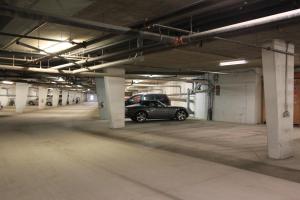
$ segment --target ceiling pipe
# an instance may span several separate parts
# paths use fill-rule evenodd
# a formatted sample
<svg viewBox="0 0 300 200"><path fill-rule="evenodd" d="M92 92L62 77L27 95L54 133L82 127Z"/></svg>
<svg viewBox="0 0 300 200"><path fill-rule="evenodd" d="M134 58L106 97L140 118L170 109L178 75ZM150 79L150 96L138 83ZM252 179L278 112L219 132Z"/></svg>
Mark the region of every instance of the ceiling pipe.
<svg viewBox="0 0 300 200"><path fill-rule="evenodd" d="M228 33L245 29L248 29L264 25L282 22L294 19L300 17L300 9L295 9L297 10L294 10L273 15L252 20L247 21L231 25L218 28L206 31L193 34L187 36L183 36L178 40L180 40L182 44L187 44L204 39L210 38L221 34Z"/></svg>
<svg viewBox="0 0 300 200"><path fill-rule="evenodd" d="M63 69L69 67L71 67L77 65L87 64L101 60L111 58L117 56L126 55L130 53L139 53L137 52L142 51L146 48L152 48L160 46L158 45L160 44L155 44L153 45L149 45L144 47L127 50L117 52L108 54L106 54L99 56L91 58L85 59L87 60L82 60L75 63L68 63L52 67L50 68L57 69Z"/></svg>
<svg viewBox="0 0 300 200"><path fill-rule="evenodd" d="M52 53L50 53L42 49L35 47L19 41L18 41L15 43L24 47L38 51L43 52L49 55L52 55ZM71 61L69 60L65 57L58 55L57 57L67 61ZM80 65L76 64L76 62L74 61L72 61L71 62L80 67L81 67ZM29 64L33 61L27 61L29 62L25 63L26 64L24 65ZM37 64L36 62L35 64Z"/></svg>
<svg viewBox="0 0 300 200"><path fill-rule="evenodd" d="M0 31L0 35L2 35L12 37L26 38L27 39L40 40L54 42L70 42L72 44L80 44L71 40L62 40L47 38L41 37L31 36L18 34L3 32Z"/></svg>
<svg viewBox="0 0 300 200"><path fill-rule="evenodd" d="M72 71L73 75L74 74L85 72L92 71L96 70L110 67L114 66L118 66L120 65L132 63L137 61L137 57L135 56L136 57L121 60L110 62L98 65L97 65L90 67L83 68L75 70ZM142 55L140 58L139 56L139 59L143 59Z"/></svg>
<svg viewBox="0 0 300 200"><path fill-rule="evenodd" d="M5 70L16 71L27 72L31 73L56 74L68 76L74 76L74 74L72 71L64 70L59 70L47 68L26 67L20 66L2 65L0 65L0 70ZM78 77L91 77L91 78L108 76L111 77L118 77L120 76L109 74L110 73L105 73L87 72L82 72L75 75Z"/></svg>

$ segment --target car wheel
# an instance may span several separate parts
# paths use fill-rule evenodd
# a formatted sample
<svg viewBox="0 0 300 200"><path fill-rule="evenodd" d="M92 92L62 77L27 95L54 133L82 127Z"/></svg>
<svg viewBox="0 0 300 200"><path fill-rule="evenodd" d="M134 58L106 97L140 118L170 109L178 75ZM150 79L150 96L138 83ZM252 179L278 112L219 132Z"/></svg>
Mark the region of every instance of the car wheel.
<svg viewBox="0 0 300 200"><path fill-rule="evenodd" d="M176 115L176 119L179 121L183 121L186 120L187 116L187 114L184 110L181 110L177 111Z"/></svg>
<svg viewBox="0 0 300 200"><path fill-rule="evenodd" d="M144 112L138 112L135 117L135 121L141 123L146 121L147 119L147 114Z"/></svg>

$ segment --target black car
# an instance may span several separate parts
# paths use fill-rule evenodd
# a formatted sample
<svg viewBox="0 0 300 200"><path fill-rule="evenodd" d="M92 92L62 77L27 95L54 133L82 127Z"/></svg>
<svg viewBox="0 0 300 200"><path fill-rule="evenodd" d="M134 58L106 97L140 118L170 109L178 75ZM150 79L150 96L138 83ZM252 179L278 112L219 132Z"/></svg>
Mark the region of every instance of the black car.
<svg viewBox="0 0 300 200"><path fill-rule="evenodd" d="M148 119L175 119L180 121L184 121L189 115L186 109L183 107L168 106L164 104L159 101L142 101L138 104L137 104L126 106L126 117L131 119L134 121L139 122L143 122L147 120Z"/></svg>
<svg viewBox="0 0 300 200"><path fill-rule="evenodd" d="M125 101L125 106L137 104L142 102L140 101L159 101L166 105L171 105L171 102L166 94L139 94L131 97Z"/></svg>

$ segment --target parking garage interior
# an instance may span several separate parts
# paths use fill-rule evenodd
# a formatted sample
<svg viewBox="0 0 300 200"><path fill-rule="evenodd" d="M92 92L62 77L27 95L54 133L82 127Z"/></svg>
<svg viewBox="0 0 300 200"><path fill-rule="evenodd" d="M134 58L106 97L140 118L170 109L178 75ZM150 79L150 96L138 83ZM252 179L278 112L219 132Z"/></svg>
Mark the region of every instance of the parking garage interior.
<svg viewBox="0 0 300 200"><path fill-rule="evenodd" d="M41 200L45 199L70 200L94 199L109 200L173 200L224 199L298 200L300 195L300 57L298 53L300 42L300 1L296 0L199 0L154 0L150 1L90 0L0 0L0 200Z"/></svg>

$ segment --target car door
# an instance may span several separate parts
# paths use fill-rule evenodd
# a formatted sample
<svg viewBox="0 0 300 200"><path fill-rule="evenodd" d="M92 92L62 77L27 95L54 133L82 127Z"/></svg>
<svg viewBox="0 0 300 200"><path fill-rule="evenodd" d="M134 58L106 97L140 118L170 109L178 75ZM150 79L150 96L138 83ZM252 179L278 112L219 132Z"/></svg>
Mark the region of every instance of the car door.
<svg viewBox="0 0 300 200"><path fill-rule="evenodd" d="M160 113L159 108L156 103L157 102L152 101L148 101L147 104L148 117L151 119L159 119L160 117Z"/></svg>
<svg viewBox="0 0 300 200"><path fill-rule="evenodd" d="M159 101L157 101L158 106L160 111L159 110L160 114L160 118L163 119L169 119L173 117L174 116L173 111L174 109L171 107L170 107Z"/></svg>
<svg viewBox="0 0 300 200"><path fill-rule="evenodd" d="M153 101L149 107L151 110L152 114L152 118L155 119L166 119L170 118L169 109L169 108L160 102L156 101Z"/></svg>

